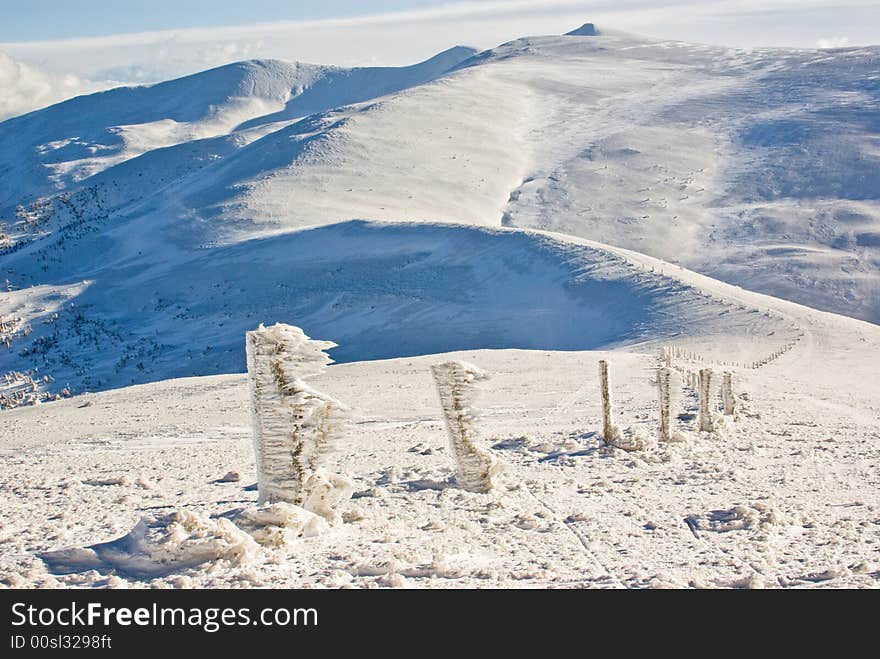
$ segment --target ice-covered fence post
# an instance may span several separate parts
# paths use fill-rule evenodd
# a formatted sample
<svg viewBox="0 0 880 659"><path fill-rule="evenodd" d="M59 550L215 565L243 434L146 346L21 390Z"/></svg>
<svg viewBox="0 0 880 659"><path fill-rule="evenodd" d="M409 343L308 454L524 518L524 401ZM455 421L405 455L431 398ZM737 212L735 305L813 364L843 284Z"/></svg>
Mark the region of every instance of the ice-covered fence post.
<svg viewBox="0 0 880 659"><path fill-rule="evenodd" d="M333 518L332 506L351 492L351 483L344 477L324 471L319 467L323 457L331 450L336 439L342 436L350 419L350 412L346 406L334 398L310 387L304 380L320 374L332 361L325 351L336 346L335 342L311 340L300 328L280 323L267 328L261 324L258 329L246 333L246 349L251 395L252 418L260 503L282 501L298 505L326 517Z"/></svg>
<svg viewBox="0 0 880 659"><path fill-rule="evenodd" d="M477 390L475 382L487 379L487 375L479 368L466 362L457 360L431 366L443 412L451 447L457 469L456 479L459 486L469 491L485 493L491 490L494 486L493 478L501 471L502 465L489 450L478 447L478 435L475 423L478 415L475 405Z"/></svg>
<svg viewBox="0 0 880 659"><path fill-rule="evenodd" d="M713 425L711 413L711 387L712 371L709 369L701 369L699 372L699 425L700 431L713 432Z"/></svg>
<svg viewBox="0 0 880 659"><path fill-rule="evenodd" d="M660 418L659 433L661 441L670 441L671 437L670 428L670 391L671 369L667 367L660 367L657 372L658 392L658 396L660 411Z"/></svg>
<svg viewBox="0 0 880 659"><path fill-rule="evenodd" d="M725 415L733 415L735 412L736 403L732 388L732 374L729 372L724 372L722 382L722 388L721 388L723 407L723 411Z"/></svg>
<svg viewBox="0 0 880 659"><path fill-rule="evenodd" d="M612 413L612 408L609 383L609 366L607 360L599 360L599 369L600 391L602 403L603 427L603 438L606 444L608 444L619 439L620 435L618 428L613 424Z"/></svg>

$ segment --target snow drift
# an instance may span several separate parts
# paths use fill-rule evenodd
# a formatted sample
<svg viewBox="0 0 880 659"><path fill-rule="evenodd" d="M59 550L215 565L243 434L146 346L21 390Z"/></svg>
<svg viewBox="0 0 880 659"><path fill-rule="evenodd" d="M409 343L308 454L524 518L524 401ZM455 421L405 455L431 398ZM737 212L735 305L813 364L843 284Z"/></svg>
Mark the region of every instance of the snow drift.
<svg viewBox="0 0 880 659"><path fill-rule="evenodd" d="M245 358L241 337L261 321L295 323L312 336L331 336L339 345L331 354L339 362L425 354L475 348L516 348L580 350L663 341L676 335L679 341L701 340L710 351L718 336L748 328L774 334L767 341L782 346L794 332L777 317L767 317L739 304L707 298L698 290L634 264L599 246L526 232L447 225L370 223L357 221L178 254L157 263L152 254L130 254L127 236L116 243L99 234L80 239L84 286L64 287L70 276L61 273L41 290L24 318L34 331L13 343L13 350L0 352L0 371L33 369L54 376L56 388L68 383L77 391L101 389L174 377L245 371ZM764 355L765 345L737 344L724 347L731 357L739 351ZM96 266L85 263L94 249L103 249L103 263ZM163 245L156 248L172 255L176 251Z"/></svg>
<svg viewBox="0 0 880 659"><path fill-rule="evenodd" d="M328 530L329 526L323 518L302 508L283 502L232 511L225 516L214 517L192 510L179 510L166 515L142 518L129 533L115 540L82 548L72 548L40 553L40 557L52 573L61 575L93 571L138 580L147 580L194 570L205 564L220 562L239 567L258 562L264 553L262 548L272 551L289 549L298 538L315 536Z"/></svg>

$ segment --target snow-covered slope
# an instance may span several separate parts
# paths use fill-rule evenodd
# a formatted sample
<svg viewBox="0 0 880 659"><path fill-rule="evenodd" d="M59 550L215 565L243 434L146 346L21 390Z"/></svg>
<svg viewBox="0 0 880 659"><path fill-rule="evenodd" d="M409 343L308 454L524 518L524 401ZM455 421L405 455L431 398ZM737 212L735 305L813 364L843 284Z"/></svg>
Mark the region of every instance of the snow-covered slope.
<svg viewBox="0 0 880 659"><path fill-rule="evenodd" d="M341 345L332 355L342 362L478 348L533 348L575 350L670 341L708 346L728 336L773 335L758 342L726 341L730 359L757 360L796 339L797 327L752 305L707 297L699 288L678 282L651 266L641 266L598 245L517 231L411 223L396 224L351 222L186 252L169 240L150 239L157 227L124 226L101 234L81 236L59 265L48 262L43 286L5 294L0 313L5 318L16 317L33 332L13 338L11 351L0 354L0 371L36 371L55 378L55 391L68 383L78 392L174 377L244 371L242 336L261 322L295 322L311 335L328 337ZM12 256L17 271L42 262L27 249ZM91 254L102 252L102 263L96 267ZM167 255L156 264L155 253Z"/></svg>
<svg viewBox="0 0 880 659"><path fill-rule="evenodd" d="M399 68L385 67L345 68L268 60L243 61L152 86L124 87L77 98L0 123L0 174L5 182L0 192L0 211L8 210L9 205L30 203L37 196L68 188L80 181L141 154L177 144L236 132L253 133L244 129L291 120L344 105L373 98L432 80L475 53L472 48L454 47L420 64Z"/></svg>
<svg viewBox="0 0 880 659"><path fill-rule="evenodd" d="M530 62L529 86L541 88L539 116L547 118L532 132L533 165L521 185L511 193L504 220L508 225L551 229L635 249L744 286L822 308L870 320L880 321L880 285L876 234L880 228L880 48L821 51L762 50L746 52L679 43L636 43L612 36L529 39L500 48L492 57L500 67L523 74L519 59Z"/></svg>
<svg viewBox="0 0 880 659"><path fill-rule="evenodd" d="M641 251L756 290L872 321L880 320L878 158L880 83L880 52L877 48L742 51L674 42L657 42L606 31L575 30L573 35L519 39L471 58L468 49L455 48L419 65L397 69L340 69L273 62L246 62L147 88L122 89L82 98L0 124L1 211L11 242L43 234L69 222L89 226L129 216L175 218L203 244L223 243L303 227L358 219L445 222L547 229ZM57 188L61 196L37 200ZM25 205L15 222L14 206Z"/></svg>
<svg viewBox="0 0 880 659"><path fill-rule="evenodd" d="M338 278L347 295L333 297L338 318L388 316L390 302L415 309L450 336L488 326L505 300L512 302L504 329L526 322L531 342L561 323L551 295L567 291L573 337L602 345L605 314L616 320L619 336L652 337L680 348L673 362L673 426L678 442L656 443L656 344L617 345L615 351L481 350L334 365L314 384L355 409L357 421L329 465L353 478L357 494L339 507L344 524L324 533L273 547L256 547L246 534L216 524L257 499L246 380L240 374L169 380L3 412L1 489L13 495L0 514L0 585L23 587L225 587L278 586L435 587L876 587L880 577L877 484L880 327L746 291L632 252L541 235L455 226L352 224L293 234L315 253L306 283ZM454 488L441 411L431 382L430 365L452 358L470 360L488 371L477 423L484 442L506 466L497 491L485 496ZM686 384L688 372L708 368L733 371L738 414L717 421L713 433L697 432L695 391ZM597 360L609 360L616 423L645 445L633 453L602 445ZM129 542L140 518L156 515L175 532L155 560ZM320 231L335 231L350 251L332 272L320 268ZM407 350L417 316L408 325L376 328L388 352ZM72 288L14 299L47 307L82 291ZM85 315L70 322L72 333L85 346L100 338ZM227 309L232 280L212 288L218 309ZM379 243L401 257L365 267ZM187 325L206 332L223 332L215 314L214 322ZM241 274L240 259L227 258L230 275ZM469 302L483 306L484 314L469 317ZM191 301L208 306L211 297L200 291ZM376 272L382 270L385 285L376 296ZM471 282L464 301L455 281ZM452 299L424 301L446 289ZM336 338L329 324L320 336Z"/></svg>

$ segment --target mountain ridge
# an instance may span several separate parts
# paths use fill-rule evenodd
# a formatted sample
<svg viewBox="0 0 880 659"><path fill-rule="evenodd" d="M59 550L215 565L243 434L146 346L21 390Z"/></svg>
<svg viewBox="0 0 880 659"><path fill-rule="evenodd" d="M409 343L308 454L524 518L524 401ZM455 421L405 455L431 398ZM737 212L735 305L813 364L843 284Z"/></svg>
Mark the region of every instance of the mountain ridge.
<svg viewBox="0 0 880 659"><path fill-rule="evenodd" d="M211 75L261 93L258 105L234 106L212 125L201 114L223 91L197 99L187 114L127 127L97 128L110 156L77 134L43 143L35 132L31 166L44 168L32 185L62 189L30 201L8 174L16 159L28 160L18 123L0 122L0 142L17 146L3 153L4 195L23 204L5 224L0 264L9 278L0 316L15 319L0 372L38 369L77 390L243 368L237 346L242 330L273 318L339 340L346 361L483 347L603 348L635 342L649 346L674 336L708 350L706 337L726 336L723 323L758 311L730 305L731 288L714 301L679 290L672 276L678 267L802 304L876 320L880 315L880 210L871 145L880 123L873 99L880 98L880 50L747 52L601 32L597 37L524 37L480 54L457 47L414 67L347 70L252 62ZM727 350L757 357L786 345L794 326L778 320L759 329L755 346L726 345ZM595 273L619 267L615 249L647 254L621 271L619 304L611 304L613 287ZM659 292L642 310L656 332L638 330L632 320L647 267ZM572 301L572 291L590 290L603 314L591 317L585 296ZM293 99L279 100L290 78L307 82ZM402 328L397 344L380 340L394 325ZM195 312L196 299L221 306ZM588 255L581 240L605 247ZM350 84L340 95L327 80ZM696 312L704 305L725 322ZM372 293L359 286L360 275L370 282ZM572 257L584 272L567 269ZM573 328L565 313L581 318ZM717 287L709 278L697 289Z"/></svg>

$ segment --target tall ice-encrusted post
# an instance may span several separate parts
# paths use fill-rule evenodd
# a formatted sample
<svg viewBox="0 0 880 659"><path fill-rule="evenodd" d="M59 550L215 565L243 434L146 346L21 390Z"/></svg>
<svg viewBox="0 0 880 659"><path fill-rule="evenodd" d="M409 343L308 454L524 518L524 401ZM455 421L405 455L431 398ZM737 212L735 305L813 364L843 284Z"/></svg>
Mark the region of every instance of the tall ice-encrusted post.
<svg viewBox="0 0 880 659"><path fill-rule="evenodd" d="M699 372L699 425L700 431L711 432L714 430L711 409L711 387L712 371L709 369L701 369Z"/></svg>
<svg viewBox="0 0 880 659"><path fill-rule="evenodd" d="M441 404L453 455L457 466L456 479L458 484L462 489L483 493L489 492L494 486L494 478L501 470L503 466L490 451L478 446L478 434L475 422L479 413L475 405L477 390L475 382L487 379L487 375L475 365L460 361L452 361L431 366Z"/></svg>
<svg viewBox="0 0 880 659"><path fill-rule="evenodd" d="M329 518L333 517L331 506L350 492L351 483L341 476L324 471L321 467L322 458L331 451L336 439L343 435L350 418L349 409L338 400L314 389L303 380L321 373L332 361L325 351L336 346L333 342L312 340L298 327L280 324L266 328L261 324L258 329L246 333L247 366L249 375L254 442L260 503L282 501L300 506Z"/></svg>
<svg viewBox="0 0 880 659"><path fill-rule="evenodd" d="M609 383L609 366L607 360L599 360L599 369L600 392L602 403L603 429L603 438L606 444L616 441L620 436L619 430L614 426L612 416L612 407Z"/></svg>
<svg viewBox="0 0 880 659"><path fill-rule="evenodd" d="M670 441L671 437L670 426L670 392L671 370L669 367L660 367L657 372L659 411L659 435L661 441Z"/></svg>
<svg viewBox="0 0 880 659"><path fill-rule="evenodd" d="M725 415L732 415L735 413L736 405L736 401L732 387L732 375L729 371L723 373L722 386L721 391L722 395L723 411Z"/></svg>

